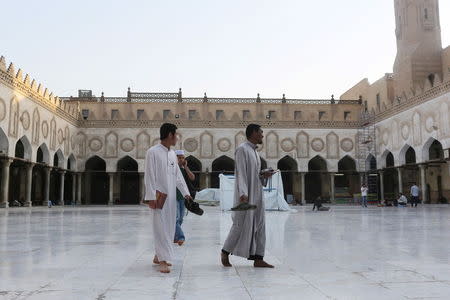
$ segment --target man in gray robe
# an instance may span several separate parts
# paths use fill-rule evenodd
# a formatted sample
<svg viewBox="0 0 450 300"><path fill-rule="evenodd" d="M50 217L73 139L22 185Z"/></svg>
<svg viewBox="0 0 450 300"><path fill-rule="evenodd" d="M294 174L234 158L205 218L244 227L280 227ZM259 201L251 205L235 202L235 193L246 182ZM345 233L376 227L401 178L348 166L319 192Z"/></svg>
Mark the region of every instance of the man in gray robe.
<svg viewBox="0 0 450 300"><path fill-rule="evenodd" d="M226 267L231 267L229 260L229 255L231 254L243 257L254 261L254 267L274 268L264 261L265 245L266 238L265 231L265 210L263 196L263 184L274 174L274 170L261 171L261 161L258 153L256 149L258 144L262 144L263 138L263 132L260 126L255 124L249 124L246 130L247 141L238 146L235 152L235 179L234 206L238 208L240 203L248 203L246 210L238 211L233 212L233 224L223 247L221 255L221 262Z"/></svg>

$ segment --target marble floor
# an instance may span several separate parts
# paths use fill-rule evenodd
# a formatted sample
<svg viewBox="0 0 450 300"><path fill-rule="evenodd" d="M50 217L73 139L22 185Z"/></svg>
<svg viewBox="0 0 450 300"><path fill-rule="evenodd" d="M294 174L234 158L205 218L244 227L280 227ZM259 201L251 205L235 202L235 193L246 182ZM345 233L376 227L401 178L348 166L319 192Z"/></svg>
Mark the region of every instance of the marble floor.
<svg viewBox="0 0 450 300"><path fill-rule="evenodd" d="M231 214L220 212L217 207L206 207L202 217L190 214L186 217L184 227L188 240L183 247L176 247L173 271L169 275L160 274L151 263L153 252L149 210L145 206L22 208L0 209L0 299L60 299L64 300L161 299L353 299L450 299L450 206L437 205L414 208L369 208L334 206L330 212L311 212L311 207L298 207L292 212L267 212L267 260L277 266L272 270L254 269L248 261L232 256L233 268L223 268L219 263L219 252L231 223Z"/></svg>

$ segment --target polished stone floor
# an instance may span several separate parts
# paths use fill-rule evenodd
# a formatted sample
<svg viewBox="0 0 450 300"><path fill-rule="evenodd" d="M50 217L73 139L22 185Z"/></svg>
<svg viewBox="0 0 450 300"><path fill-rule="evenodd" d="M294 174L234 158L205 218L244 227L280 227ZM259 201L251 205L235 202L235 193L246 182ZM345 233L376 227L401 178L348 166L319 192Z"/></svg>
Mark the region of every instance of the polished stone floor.
<svg viewBox="0 0 450 300"><path fill-rule="evenodd" d="M231 224L230 213L220 213L218 208L207 207L204 216L187 215L184 226L188 241L184 246L176 248L173 272L168 275L159 274L151 262L153 251L149 211L143 206L60 208L20 208L0 209L0 299L46 299L76 300L93 299L103 300L118 299L234 299L413 299L450 299L450 205L413 208L368 208L336 206L329 212L311 212L311 207L301 207L293 212L267 212L267 260L277 266L272 270L254 269L248 261L232 256L233 268L223 268L219 263L219 251Z"/></svg>

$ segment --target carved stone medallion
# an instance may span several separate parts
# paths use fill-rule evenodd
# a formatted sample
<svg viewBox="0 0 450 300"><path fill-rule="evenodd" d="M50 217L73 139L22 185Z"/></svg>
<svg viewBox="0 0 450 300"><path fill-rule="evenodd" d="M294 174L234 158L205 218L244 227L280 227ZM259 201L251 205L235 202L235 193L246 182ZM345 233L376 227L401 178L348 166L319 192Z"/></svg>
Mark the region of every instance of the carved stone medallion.
<svg viewBox="0 0 450 300"><path fill-rule="evenodd" d="M47 138L48 136L49 128L48 123L47 121L43 121L41 126L42 128L42 134L44 138Z"/></svg>
<svg viewBox="0 0 450 300"><path fill-rule="evenodd" d="M227 138L222 138L218 140L217 145L218 149L223 152L226 152L230 150L231 146L231 141Z"/></svg>
<svg viewBox="0 0 450 300"><path fill-rule="evenodd" d="M28 112L29 111L24 111L22 114L20 120L21 118L22 125L25 130L28 130L30 125L30 116Z"/></svg>
<svg viewBox="0 0 450 300"><path fill-rule="evenodd" d="M5 103L1 98L0 101L0 121L4 120L6 116L6 107Z"/></svg>
<svg viewBox="0 0 450 300"><path fill-rule="evenodd" d="M354 145L353 141L349 138L344 138L343 140L342 138L340 145L341 145L341 149L346 152L349 152L353 150Z"/></svg>
<svg viewBox="0 0 450 300"><path fill-rule="evenodd" d="M314 138L311 142L311 146L314 151L319 152L323 150L324 148L324 141L320 138Z"/></svg>
<svg viewBox="0 0 450 300"><path fill-rule="evenodd" d="M192 138L189 138L185 140L183 146L184 144L184 149L188 152L192 152L196 151L198 147L198 143L196 139Z"/></svg>
<svg viewBox="0 0 450 300"><path fill-rule="evenodd" d="M402 124L401 130L401 134L404 140L407 140L409 138L410 134L410 128L408 124L404 124L403 126Z"/></svg>
<svg viewBox="0 0 450 300"><path fill-rule="evenodd" d="M58 138L58 143L61 144L62 144L64 139L64 135L62 129L59 129L58 131L57 140Z"/></svg>
<svg viewBox="0 0 450 300"><path fill-rule="evenodd" d="M89 143L89 147L92 151L96 152L100 150L103 146L103 144L101 140L97 137L95 137L91 139Z"/></svg>
<svg viewBox="0 0 450 300"><path fill-rule="evenodd" d="M431 116L430 116L426 119L425 123L425 127L426 131L430 133L435 130L436 126L435 125L435 121L433 117Z"/></svg>
<svg viewBox="0 0 450 300"><path fill-rule="evenodd" d="M294 150L295 146L295 145L292 139L288 138L286 138L281 141L281 147L284 152L290 152Z"/></svg>
<svg viewBox="0 0 450 300"><path fill-rule="evenodd" d="M133 150L135 145L134 144L133 140L129 138L126 138L122 140L120 145L121 149L125 152L129 152Z"/></svg>

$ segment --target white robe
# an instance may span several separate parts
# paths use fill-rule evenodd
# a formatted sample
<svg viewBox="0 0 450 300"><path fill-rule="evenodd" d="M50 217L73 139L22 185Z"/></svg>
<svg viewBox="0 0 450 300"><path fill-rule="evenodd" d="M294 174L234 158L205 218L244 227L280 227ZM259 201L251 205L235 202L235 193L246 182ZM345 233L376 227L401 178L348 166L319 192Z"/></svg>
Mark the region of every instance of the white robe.
<svg viewBox="0 0 450 300"><path fill-rule="evenodd" d="M257 206L256 210L239 211L233 213L233 225L224 244L223 250L238 256L249 258L256 255L260 256L264 256L266 239L265 228L265 208L263 198L263 188L262 181L260 177L261 165L261 161L255 145L248 141L241 144L235 151L235 178L234 207L240 203L240 196L244 195L248 196L249 203Z"/></svg>
<svg viewBox="0 0 450 300"><path fill-rule="evenodd" d="M153 229L154 235L155 253L160 261L168 261L172 260L173 254L173 245L176 223L176 189L178 188L185 196L190 194L179 167L176 155L173 150L169 150L160 143L150 148L146 153L145 176L145 200L156 200L156 190L161 192L167 194L167 198L162 209L152 209Z"/></svg>

